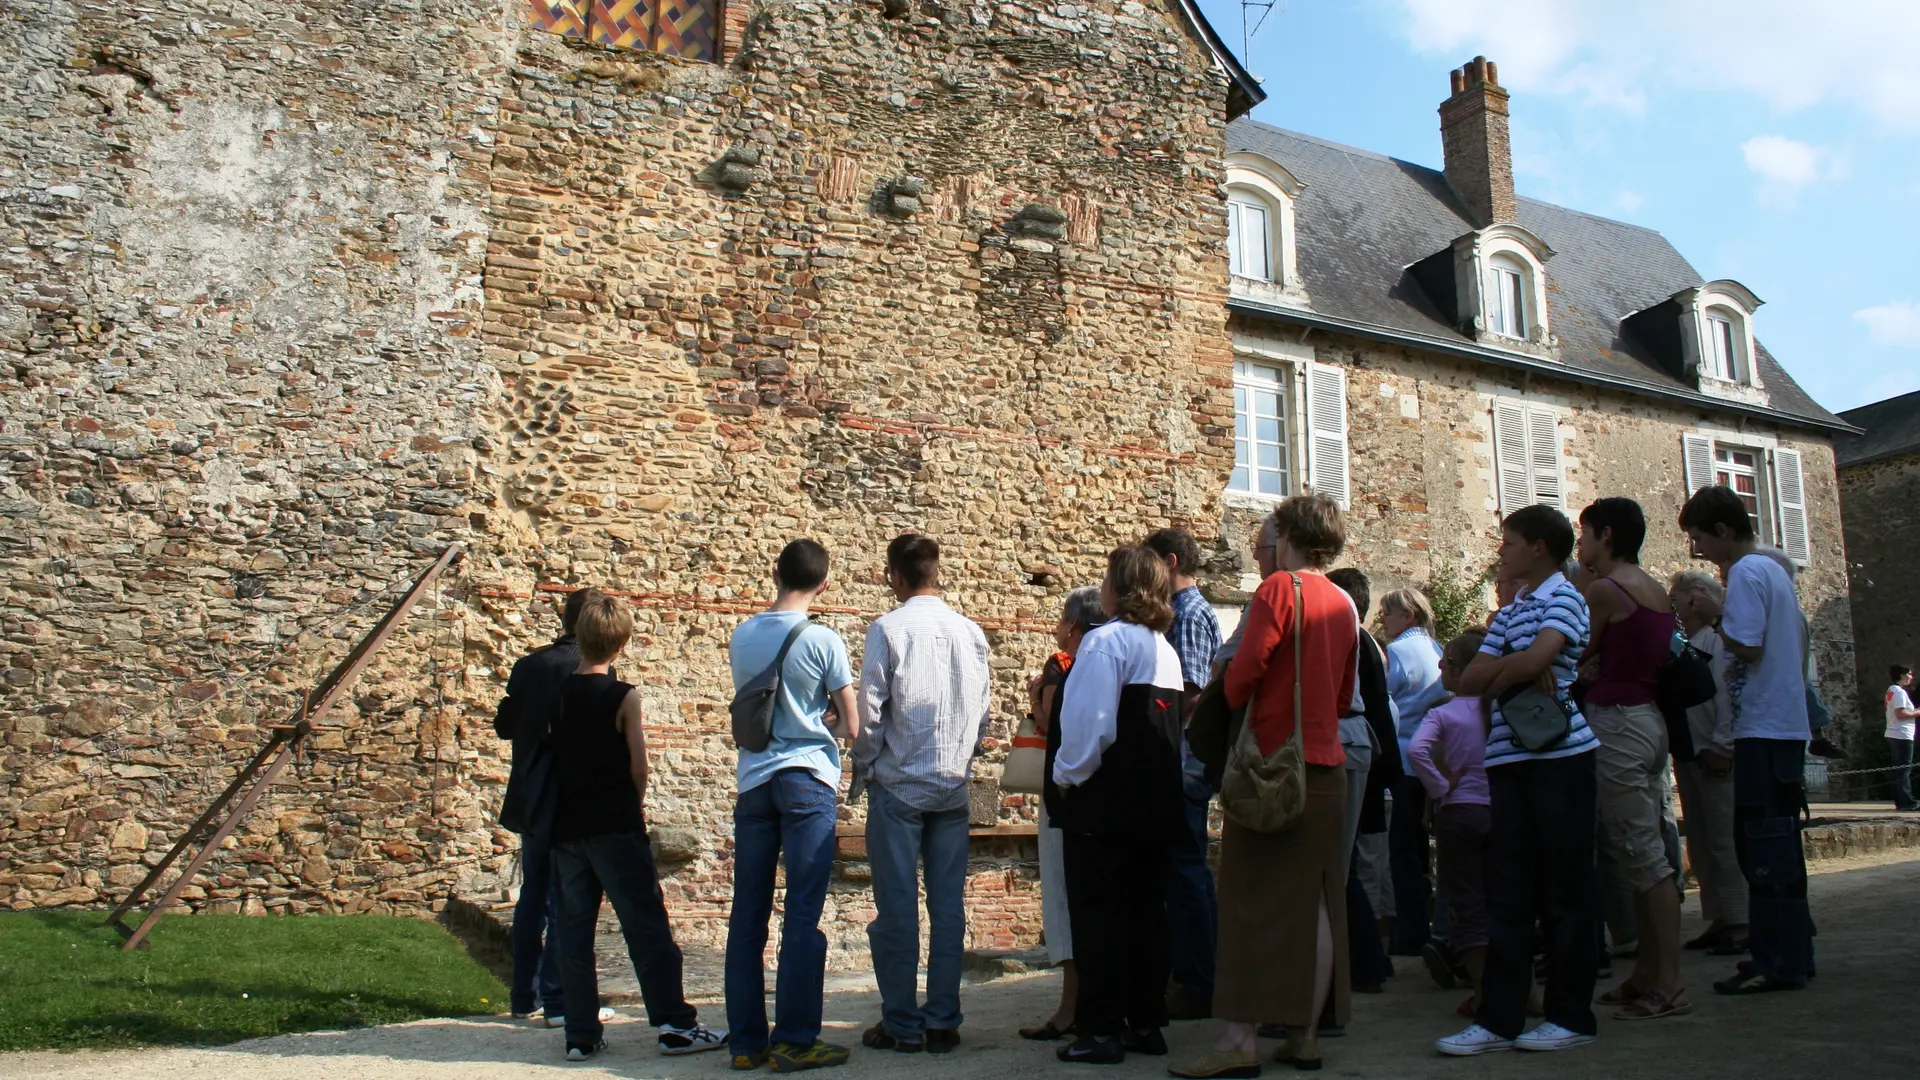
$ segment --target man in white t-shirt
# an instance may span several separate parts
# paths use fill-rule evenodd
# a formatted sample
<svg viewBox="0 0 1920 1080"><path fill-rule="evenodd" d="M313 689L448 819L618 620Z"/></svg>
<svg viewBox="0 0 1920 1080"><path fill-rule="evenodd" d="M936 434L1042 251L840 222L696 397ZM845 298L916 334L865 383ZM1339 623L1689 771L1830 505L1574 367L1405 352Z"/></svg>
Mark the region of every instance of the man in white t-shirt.
<svg viewBox="0 0 1920 1080"><path fill-rule="evenodd" d="M1909 690L1913 682L1913 667L1895 663L1890 670L1891 683L1884 697L1886 722L1885 734L1891 757L1894 802L1897 810L1912 811L1920 808L1913 791L1911 770L1914 758L1915 718L1920 716L1920 710L1915 709Z"/></svg>
<svg viewBox="0 0 1920 1080"><path fill-rule="evenodd" d="M1710 616L1725 648L1727 690L1732 712L1736 857L1750 884L1749 938L1753 960L1734 975L1713 985L1722 994L1750 994L1804 988L1813 971L1813 925L1807 900L1806 867L1797 816L1805 803L1803 772L1809 729L1806 699L1804 622L1790 576L1776 563L1759 553L1745 504L1729 487L1700 488L1687 502L1678 520L1698 553L1722 568L1727 586L1724 605L1697 591L1693 603Z"/></svg>

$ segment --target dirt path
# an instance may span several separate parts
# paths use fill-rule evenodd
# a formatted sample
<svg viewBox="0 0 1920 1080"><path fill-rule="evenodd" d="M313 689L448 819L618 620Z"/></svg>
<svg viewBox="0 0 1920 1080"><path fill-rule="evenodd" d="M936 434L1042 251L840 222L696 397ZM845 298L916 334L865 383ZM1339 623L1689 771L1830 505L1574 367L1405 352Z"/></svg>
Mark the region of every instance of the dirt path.
<svg viewBox="0 0 1920 1080"><path fill-rule="evenodd" d="M1902 855L1823 863L1814 882L1821 976L1807 992L1746 999L1717 998L1706 983L1723 974L1728 962L1688 954L1685 971L1699 1010L1689 1017L1638 1025L1602 1020L1602 1038L1594 1046L1546 1058L1509 1053L1471 1061L1444 1060L1431 1051L1431 1039L1459 1028L1452 1011L1462 994L1435 990L1415 960L1403 960L1385 995L1358 997L1350 1036L1322 1044L1330 1074L1381 1078L1551 1076L1556 1080L1761 1076L1888 1078L1911 1075L1912 1008L1920 983L1920 856ZM521 1077L548 1071L576 1077L661 1080L726 1075L726 1059L718 1054L663 1060L652 1048L649 1030L631 1018L609 1028L609 1054L589 1067L562 1064L560 1035L495 1018L431 1021L358 1031L275 1037L222 1048L0 1055L0 1077L60 1080L120 1080L131 1077L297 1080ZM1046 1047L1018 1040L1012 1029L1042 1016L1059 990L1055 975L1012 978L966 988L965 1044L955 1055L908 1057L859 1051L835 1080L912 1074L917 1080L1067 1075ZM851 1044L877 1015L877 998L869 989L830 994L827 1006L830 1039ZM1212 1024L1186 1023L1168 1031L1177 1058L1195 1051L1213 1034ZM1160 1077L1165 1061L1137 1058L1100 1075ZM721 1018L718 1004L703 1005L709 1019Z"/></svg>

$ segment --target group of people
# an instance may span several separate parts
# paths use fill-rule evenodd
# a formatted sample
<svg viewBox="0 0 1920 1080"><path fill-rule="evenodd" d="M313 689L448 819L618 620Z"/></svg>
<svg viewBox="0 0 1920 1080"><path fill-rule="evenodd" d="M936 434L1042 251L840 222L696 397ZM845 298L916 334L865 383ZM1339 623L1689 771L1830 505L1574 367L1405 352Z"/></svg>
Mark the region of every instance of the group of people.
<svg viewBox="0 0 1920 1080"><path fill-rule="evenodd" d="M1758 546L1739 496L1715 486L1690 497L1678 525L1721 575L1687 571L1662 585L1637 564L1647 521L1632 499L1599 499L1573 523L1551 506L1528 506L1503 521L1499 609L1486 624L1440 643L1427 597L1407 588L1381 598L1382 643L1365 629L1371 601L1364 573L1329 569L1345 547L1345 520L1333 499L1311 494L1284 500L1263 523L1254 550L1261 581L1229 638L1196 584L1202 554L1191 536L1171 528L1109 554L1102 583L1068 592L1054 635L1058 649L1028 685L1034 729L1046 742L1039 840L1045 946L1066 975L1056 1011L1023 1037L1062 1041L1060 1061L1101 1065L1169 1051L1162 1031L1172 1019L1221 1019L1210 1049L1168 1072L1194 1078L1259 1076L1259 1037L1282 1039L1273 1060L1305 1070L1321 1067L1320 1038L1345 1028L1352 990L1375 990L1392 969L1385 950L1420 953L1442 984L1470 983L1466 1029L1436 1042L1442 1054L1564 1049L1593 1041L1595 986L1612 941L1636 950L1633 973L1597 998L1623 1020L1659 1019L1692 1010L1678 967L1683 947L1752 955L1715 989L1732 995L1799 988L1813 975L1812 928L1796 814L1810 726L1807 633L1786 559ZM585 1059L603 1046L591 941L603 891L617 913L663 1053L729 1048L734 1068L794 1071L844 1064L850 1051L820 1039L826 941L819 927L833 861L844 745L852 751L850 802L864 796L875 915L868 930L882 1013L860 1039L871 1050L942 1053L958 1047L971 771L988 744L992 677L985 633L941 599L938 541L908 533L888 545L885 579L900 604L868 627L857 683L843 639L808 613L830 584L828 552L811 539L788 543L773 567L774 603L737 628L728 647L736 693L773 687L765 748L739 751L724 1032L702 1026L680 990L680 964L643 829L646 752L637 693L610 669L632 626L615 600L587 589L569 595L561 640L517 664L497 724L516 749L503 822L524 834L525 881L515 921L514 1012L565 1027L568 1058ZM1669 807L1670 761L1709 928L1681 945L1679 858ZM780 862L786 885L771 1026L763 961ZM1278 823L1234 783L1270 774L1288 809ZM1223 814L1217 874L1209 870L1209 818L1217 794ZM922 998L918 915L922 883L930 927ZM1675 705L1676 670L1705 683ZM1437 851L1437 898L1427 896L1428 852Z"/></svg>

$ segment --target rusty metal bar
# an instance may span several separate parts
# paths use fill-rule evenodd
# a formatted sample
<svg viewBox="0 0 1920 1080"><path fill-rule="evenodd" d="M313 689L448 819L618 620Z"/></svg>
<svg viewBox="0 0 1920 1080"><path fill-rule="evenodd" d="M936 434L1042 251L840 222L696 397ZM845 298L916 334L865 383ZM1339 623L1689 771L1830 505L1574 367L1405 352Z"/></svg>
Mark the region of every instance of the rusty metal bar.
<svg viewBox="0 0 1920 1080"><path fill-rule="evenodd" d="M270 740L175 847L174 851L131 892L108 920L126 932L122 914L131 909L177 855L184 850L193 835L205 827L257 771L260 777L234 807L223 817L197 853L122 945L123 951L140 947L164 910L177 903L180 895L231 832L249 815L304 740L312 733L312 718L323 717L352 686L372 658L440 574L464 556L465 545L456 542L448 546L355 648L304 698L291 724L272 726Z"/></svg>

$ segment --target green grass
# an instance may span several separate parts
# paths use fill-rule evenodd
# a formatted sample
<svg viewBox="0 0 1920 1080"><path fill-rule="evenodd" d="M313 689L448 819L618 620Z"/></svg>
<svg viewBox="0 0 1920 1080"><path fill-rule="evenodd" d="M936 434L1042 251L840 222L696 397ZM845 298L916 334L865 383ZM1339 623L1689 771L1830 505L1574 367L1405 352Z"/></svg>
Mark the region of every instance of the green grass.
<svg viewBox="0 0 1920 1080"><path fill-rule="evenodd" d="M417 919L371 916L173 916L162 919L150 937L151 948L121 952L121 934L104 924L104 911L0 912L0 1051L165 1044L217 1044L280 1033L355 1027L433 1017L498 1013L506 1009L506 988L439 925Z"/></svg>

